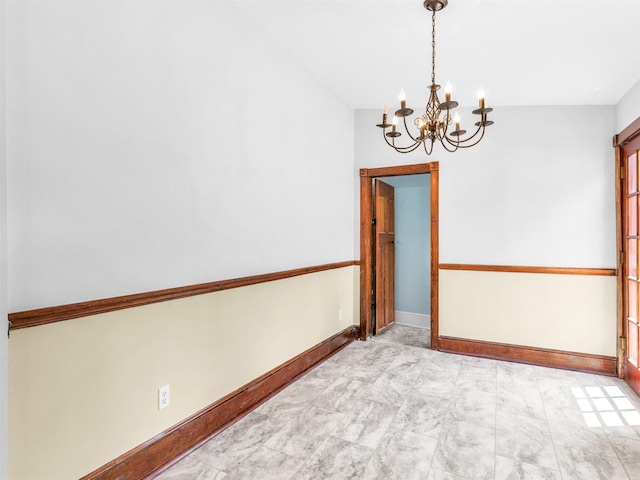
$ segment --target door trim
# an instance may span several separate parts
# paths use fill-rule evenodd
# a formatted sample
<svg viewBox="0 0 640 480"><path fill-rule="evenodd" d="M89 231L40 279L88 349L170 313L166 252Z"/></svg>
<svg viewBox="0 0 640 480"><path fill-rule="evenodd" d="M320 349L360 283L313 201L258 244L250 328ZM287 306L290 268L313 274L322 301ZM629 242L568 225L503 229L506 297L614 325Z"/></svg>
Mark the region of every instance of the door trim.
<svg viewBox="0 0 640 480"><path fill-rule="evenodd" d="M430 174L430 220L431 232L430 236L431 254L430 272L431 282L431 349L439 350L438 293L439 265L438 235L439 217L438 209L439 189L439 161L430 163L365 169L360 169L360 324L361 340L366 340L372 333L373 275L373 234L372 225L373 215L372 180L379 177L398 176L418 174Z"/></svg>
<svg viewBox="0 0 640 480"><path fill-rule="evenodd" d="M621 132L613 137L613 143L614 147L620 147L625 145L636 137L640 135L640 117L639 117Z"/></svg>

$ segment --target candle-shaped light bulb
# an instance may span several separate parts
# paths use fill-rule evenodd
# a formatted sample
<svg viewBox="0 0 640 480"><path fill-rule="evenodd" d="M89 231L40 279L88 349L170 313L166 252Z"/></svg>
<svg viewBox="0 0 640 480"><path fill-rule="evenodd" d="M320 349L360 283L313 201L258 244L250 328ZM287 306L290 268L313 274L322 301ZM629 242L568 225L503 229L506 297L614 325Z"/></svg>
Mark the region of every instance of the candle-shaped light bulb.
<svg viewBox="0 0 640 480"><path fill-rule="evenodd" d="M460 124L461 122L459 114L456 112L454 116L454 120L456 132L460 130Z"/></svg>
<svg viewBox="0 0 640 480"><path fill-rule="evenodd" d="M392 123L392 131L395 132L396 130L397 125L398 121L398 117L394 115L394 117Z"/></svg>
<svg viewBox="0 0 640 480"><path fill-rule="evenodd" d="M401 103L401 109L407 108L406 107L406 95L403 89L402 88L399 94L399 98Z"/></svg>
<svg viewBox="0 0 640 480"><path fill-rule="evenodd" d="M479 86L478 91L479 106L481 109L485 108L485 93L483 88Z"/></svg>
<svg viewBox="0 0 640 480"><path fill-rule="evenodd" d="M445 83L445 97L447 102L449 102L451 99L452 86L450 81L447 81L446 85Z"/></svg>
<svg viewBox="0 0 640 480"><path fill-rule="evenodd" d="M387 104L385 102L383 105L383 114L385 114L385 116L388 112Z"/></svg>

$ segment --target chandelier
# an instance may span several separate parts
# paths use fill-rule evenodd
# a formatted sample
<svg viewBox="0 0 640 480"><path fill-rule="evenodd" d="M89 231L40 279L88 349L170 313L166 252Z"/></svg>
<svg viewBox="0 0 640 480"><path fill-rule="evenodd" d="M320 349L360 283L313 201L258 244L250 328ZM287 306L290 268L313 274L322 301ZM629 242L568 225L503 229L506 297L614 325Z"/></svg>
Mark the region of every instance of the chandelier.
<svg viewBox="0 0 640 480"><path fill-rule="evenodd" d="M456 101L451 100L451 85L448 81L445 87L445 101L440 103L437 92L441 87L435 81L435 20L436 12L445 8L449 0L424 0L423 6L432 13L432 61L430 93L424 114L413 121L415 127L413 135L407 124L407 119L414 111L406 106L406 97L404 91L400 91L400 108L395 113L391 124L387 121L387 105L384 103L382 123L376 125L383 129L383 136L388 145L401 153L410 153L422 145L427 155L431 154L437 139L447 151L453 152L460 148L467 148L478 144L483 138L486 127L495 123L487 119L487 115L494 109L486 107L483 88L478 89L479 107L471 112L481 118L475 123L476 131L465 138L466 130L461 129L461 120L457 112L452 116L452 110L459 106ZM412 141L404 146L396 145L396 139L402 135L397 129L398 119L402 119L406 133Z"/></svg>

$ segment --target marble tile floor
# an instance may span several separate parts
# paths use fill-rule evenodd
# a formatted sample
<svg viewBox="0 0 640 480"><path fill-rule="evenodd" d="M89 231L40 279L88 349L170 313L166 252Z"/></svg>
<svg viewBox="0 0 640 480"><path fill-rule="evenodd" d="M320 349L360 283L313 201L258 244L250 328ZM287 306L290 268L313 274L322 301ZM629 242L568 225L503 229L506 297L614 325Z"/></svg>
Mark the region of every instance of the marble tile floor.
<svg viewBox="0 0 640 480"><path fill-rule="evenodd" d="M391 343L409 346L425 348L430 348L430 336L431 330L403 325L396 324L384 332L371 338L372 341L377 341L387 343Z"/></svg>
<svg viewBox="0 0 640 480"><path fill-rule="evenodd" d="M350 479L419 480L640 480L640 400L623 381L615 378L442 353L401 343L403 337L426 334L422 332L395 332L396 343L388 336L351 344L222 432L155 478L162 480L178 479L273 480Z"/></svg>

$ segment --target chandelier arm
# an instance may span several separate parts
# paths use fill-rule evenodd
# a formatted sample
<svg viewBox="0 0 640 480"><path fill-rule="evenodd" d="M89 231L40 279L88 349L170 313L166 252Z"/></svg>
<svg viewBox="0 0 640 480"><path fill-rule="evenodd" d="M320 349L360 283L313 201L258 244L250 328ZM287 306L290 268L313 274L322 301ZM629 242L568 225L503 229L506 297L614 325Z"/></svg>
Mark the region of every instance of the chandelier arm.
<svg viewBox="0 0 640 480"><path fill-rule="evenodd" d="M462 144L468 142L477 136L480 131L484 128L483 126L479 125L475 132L470 136L464 139L460 139L460 137L456 140L451 137L446 137L450 144Z"/></svg>
<svg viewBox="0 0 640 480"><path fill-rule="evenodd" d="M439 135L440 138L446 137L447 132L449 124L446 121L446 120L448 116L448 111L447 109L447 114L443 117L444 121L441 121L441 123L443 126L443 127L440 134Z"/></svg>
<svg viewBox="0 0 640 480"><path fill-rule="evenodd" d="M481 128L481 134L479 138L473 143L468 145L460 145L460 148L469 148L474 146L478 144L483 138L485 133L486 127L478 127ZM472 136L469 140L472 138L473 138Z"/></svg>
<svg viewBox="0 0 640 480"><path fill-rule="evenodd" d="M392 139L392 147L397 151L401 153L409 153L413 151L420 146L420 142L416 141L411 145L403 147L399 147L395 145L395 139Z"/></svg>
<svg viewBox="0 0 640 480"><path fill-rule="evenodd" d="M457 146L459 148L469 148L476 145L483 139L486 127L480 125L474 134L467 138L462 140L457 141L450 138L446 136L446 139L449 144ZM474 142L470 144L465 144L475 138L479 134L477 133L481 133L480 137Z"/></svg>
<svg viewBox="0 0 640 480"><path fill-rule="evenodd" d="M461 146L473 139L474 139L479 132L480 127L478 127L478 128L474 133L474 134L467 138L463 139L458 138L457 140L448 136L443 138L449 145L456 146Z"/></svg>
<svg viewBox="0 0 640 480"><path fill-rule="evenodd" d="M454 153L459 147L460 146L450 141L448 137L444 137L440 142L444 149L450 153ZM448 144L450 145L454 148L450 149L447 145Z"/></svg>
<svg viewBox="0 0 640 480"><path fill-rule="evenodd" d="M444 137L442 144L446 149L446 144L448 144L452 146L456 149L460 147L458 146L463 142L456 142L456 141L451 139L448 137Z"/></svg>
<svg viewBox="0 0 640 480"><path fill-rule="evenodd" d="M413 144L405 147L397 146L395 144L395 140L389 141L385 134L384 128L383 133L383 135L386 142L392 148L400 153L409 153L415 150L420 144L420 142L416 142Z"/></svg>
<svg viewBox="0 0 640 480"><path fill-rule="evenodd" d="M444 138L448 138L447 135L447 131L450 124L451 123L447 120L450 119L450 111L451 110L447 109L445 115L444 113L443 120L445 120L440 122L444 125L444 126L442 130L442 133L438 135L441 139Z"/></svg>
<svg viewBox="0 0 640 480"><path fill-rule="evenodd" d="M394 145L392 145L393 148L400 153L409 153L415 150L420 146L421 142L416 142L412 145L407 147L397 147Z"/></svg>
<svg viewBox="0 0 640 480"><path fill-rule="evenodd" d="M408 136L415 142L419 142L421 141L417 138L414 138L409 129L407 124L406 119L408 117L404 116L403 119L405 130Z"/></svg>
<svg viewBox="0 0 640 480"><path fill-rule="evenodd" d="M395 149L398 149L395 147L395 143L396 142L392 143L388 140L388 138L385 133L385 131L383 131L383 137L386 143L391 147Z"/></svg>
<svg viewBox="0 0 640 480"><path fill-rule="evenodd" d="M422 143L424 150L427 155L430 155L433 151L435 141L431 138L429 142L428 143L426 139L423 143L422 141ZM430 145L430 148L427 147L427 143L431 144Z"/></svg>

